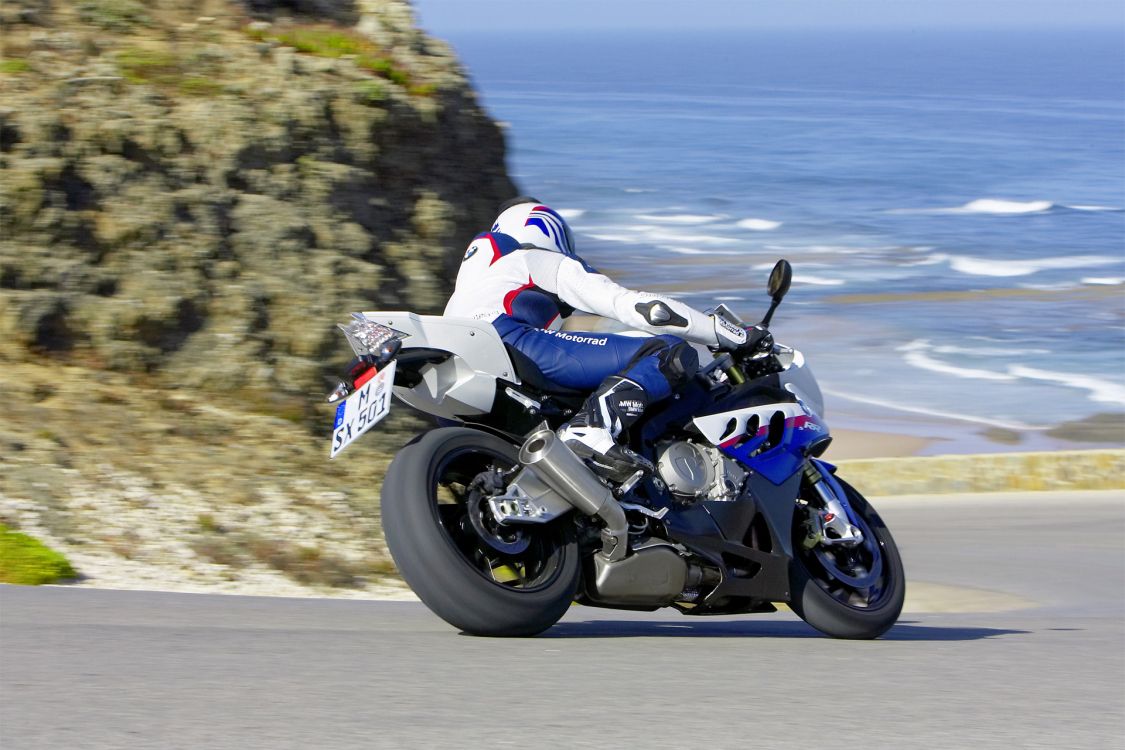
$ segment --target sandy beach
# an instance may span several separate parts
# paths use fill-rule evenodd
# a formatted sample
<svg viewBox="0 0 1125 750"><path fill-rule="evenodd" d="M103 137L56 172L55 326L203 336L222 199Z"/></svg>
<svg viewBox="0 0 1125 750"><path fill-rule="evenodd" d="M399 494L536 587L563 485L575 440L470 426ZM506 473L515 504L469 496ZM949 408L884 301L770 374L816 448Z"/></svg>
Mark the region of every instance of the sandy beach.
<svg viewBox="0 0 1125 750"><path fill-rule="evenodd" d="M935 439L890 433L843 429L837 429L832 432L834 440L824 457L829 461L855 459L904 457L921 455L925 449L935 443Z"/></svg>

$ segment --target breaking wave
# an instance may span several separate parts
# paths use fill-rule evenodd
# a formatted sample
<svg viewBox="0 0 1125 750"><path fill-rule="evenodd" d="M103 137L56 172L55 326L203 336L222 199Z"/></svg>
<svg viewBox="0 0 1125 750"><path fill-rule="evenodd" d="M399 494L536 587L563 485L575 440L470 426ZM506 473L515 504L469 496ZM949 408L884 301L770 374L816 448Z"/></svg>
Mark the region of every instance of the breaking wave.
<svg viewBox="0 0 1125 750"><path fill-rule="evenodd" d="M957 367L935 359L929 356L927 352L934 350L927 339L919 339L897 348L904 353L903 358L908 364L917 368L961 378L995 381L1013 381L1017 378L1010 374L972 368Z"/></svg>
<svg viewBox="0 0 1125 750"><path fill-rule="evenodd" d="M881 249L858 246L823 244L765 244L764 249L769 251L785 253L791 252L796 253L838 254L845 255L854 255Z"/></svg>
<svg viewBox="0 0 1125 750"><path fill-rule="evenodd" d="M1020 356L1050 354L1050 350L1039 348L1011 349L988 347L970 347L951 345L940 345L932 347L932 351L939 354L958 354L974 356Z"/></svg>
<svg viewBox="0 0 1125 750"><path fill-rule="evenodd" d="M857 395L822 387L822 393L829 396L855 402L907 413L939 418L949 420L989 426L1021 431L1043 430L1043 427L1015 421L1006 421L985 417L976 417L966 413L926 408L912 405L902 404L887 400Z"/></svg>
<svg viewBox="0 0 1125 750"><path fill-rule="evenodd" d="M776 229L782 226L782 222L765 219L755 218L747 218L737 222L736 225L740 228L756 231L768 231Z"/></svg>
<svg viewBox="0 0 1125 750"><path fill-rule="evenodd" d="M1057 204L1047 200L1019 201L985 198L970 201L957 207L892 209L887 213L904 214L945 214L1013 216L1018 215L1040 214L1057 209L1063 209L1087 212L1115 212L1123 210L1117 207L1098 205L1069 205Z"/></svg>
<svg viewBox="0 0 1125 750"><path fill-rule="evenodd" d="M726 217L715 215L685 214L639 214L636 218L642 221L650 221L662 224L689 225L697 225L711 223L721 220Z"/></svg>
<svg viewBox="0 0 1125 750"><path fill-rule="evenodd" d="M1067 387L1086 390L1090 393L1089 400L1096 402L1125 406L1125 386L1102 379L1086 375L1048 371L1017 365L1008 368L1009 372L1016 377L1055 383Z"/></svg>
<svg viewBox="0 0 1125 750"><path fill-rule="evenodd" d="M1054 372L1016 364L1007 365L1004 372L955 366L931 357L930 353L945 353L958 350L953 347L935 347L926 339L918 339L898 347L898 351L903 352L903 358L906 363L917 368L961 378L1003 382L1012 382L1020 380L1032 380L1057 384L1066 387L1089 391L1089 401L1125 406L1125 386L1105 379L1082 374ZM1012 352L1018 354L1033 353L1034 350ZM986 350L992 354L1000 354L999 350Z"/></svg>
<svg viewBox="0 0 1125 750"><path fill-rule="evenodd" d="M1003 215L1038 213L1052 209L1055 205L1049 201L1031 201L1023 202L992 199L977 199L957 208L949 210L956 212Z"/></svg>
<svg viewBox="0 0 1125 750"><path fill-rule="evenodd" d="M797 284L806 284L816 286L837 286L844 285L845 281L841 279L821 277L809 275L803 275L797 274L792 277L792 283Z"/></svg>
<svg viewBox="0 0 1125 750"><path fill-rule="evenodd" d="M1104 266L1120 263L1120 258L1096 255L1064 256L1030 259L1004 260L936 253L926 257L915 265L928 265L947 262L953 270L967 275L995 277L1011 277L1026 276L1045 270Z"/></svg>
<svg viewBox="0 0 1125 750"><path fill-rule="evenodd" d="M661 245L660 249L666 250L673 253L684 255L730 256L741 256L745 254L741 251L729 250L722 250L710 249L706 250L688 247Z"/></svg>

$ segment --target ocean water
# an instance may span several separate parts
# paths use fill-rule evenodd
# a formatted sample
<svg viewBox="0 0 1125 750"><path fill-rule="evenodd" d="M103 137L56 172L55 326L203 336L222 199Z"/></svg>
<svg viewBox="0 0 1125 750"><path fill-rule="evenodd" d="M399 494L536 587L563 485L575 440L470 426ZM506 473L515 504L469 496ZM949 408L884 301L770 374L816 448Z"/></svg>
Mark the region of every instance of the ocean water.
<svg viewBox="0 0 1125 750"><path fill-rule="evenodd" d="M572 224L583 257L627 286L665 292L703 309L721 300L752 321L765 312L767 271L780 256L794 263L795 285L773 320L776 336L806 351L833 407L855 414L911 415L980 429L998 425L1030 435L1052 425L1101 413L1125 414L1125 40L1116 32L742 33L671 35L467 35L450 39L466 64L491 114L507 126L510 170L522 189L560 209Z"/></svg>

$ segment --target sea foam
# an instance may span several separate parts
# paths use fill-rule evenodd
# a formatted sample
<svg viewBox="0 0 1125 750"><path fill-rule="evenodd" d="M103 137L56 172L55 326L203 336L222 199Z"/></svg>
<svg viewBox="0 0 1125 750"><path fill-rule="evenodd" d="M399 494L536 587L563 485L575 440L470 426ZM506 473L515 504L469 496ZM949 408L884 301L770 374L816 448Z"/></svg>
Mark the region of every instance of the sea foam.
<svg viewBox="0 0 1125 750"><path fill-rule="evenodd" d="M807 253L853 255L865 253L880 248L869 248L854 246L823 244L766 244L763 249L775 252L788 253Z"/></svg>
<svg viewBox="0 0 1125 750"><path fill-rule="evenodd" d="M1053 372L1019 365L1013 365L1008 368L1009 373L1016 377L1056 383L1066 387L1086 390L1090 392L1089 399L1095 402L1125 406L1125 386L1103 379L1081 374Z"/></svg>
<svg viewBox="0 0 1125 750"><path fill-rule="evenodd" d="M970 347L949 345L932 346L932 351L939 354L958 354L974 356L1021 356L1049 354L1050 350L1039 348L1031 348L1021 349L986 347Z"/></svg>
<svg viewBox="0 0 1125 750"><path fill-rule="evenodd" d="M1094 255L1064 256L1030 259L1004 260L936 253L916 264L923 265L947 262L953 270L967 275L995 277L1014 277L1030 275L1044 270L1102 266L1115 264L1122 261L1118 258Z"/></svg>
<svg viewBox="0 0 1125 750"><path fill-rule="evenodd" d="M1009 429L1019 431L1038 431L1046 428L1015 421L1004 421L987 417L976 417L969 414L952 411L929 409L922 407L898 403L882 399L852 394L822 387L822 393L832 397L906 413L915 414L949 420Z"/></svg>
<svg viewBox="0 0 1125 750"><path fill-rule="evenodd" d="M634 217L642 221L649 221L664 224L687 225L697 225L711 223L721 220L726 217L718 215L682 214L641 214Z"/></svg>
<svg viewBox="0 0 1125 750"><path fill-rule="evenodd" d="M984 198L970 201L960 206L952 207L890 209L887 213L904 214L970 214L1015 215L1041 213L1048 211L1054 207L1053 202L1044 200L1024 201L1025 202L998 199Z"/></svg>
<svg viewBox="0 0 1125 750"><path fill-rule="evenodd" d="M995 381L1015 381L1017 377L1011 374L973 368L967 368L954 366L930 357L927 353L933 349L928 340L924 339L919 339L898 347L898 351L904 352L903 358L906 363L917 368L961 378Z"/></svg>
<svg viewBox="0 0 1125 750"><path fill-rule="evenodd" d="M765 219L755 218L749 218L738 221L736 224L738 227L754 231L768 231L776 229L782 226L782 222Z"/></svg>
<svg viewBox="0 0 1125 750"><path fill-rule="evenodd" d="M792 283L797 284L806 284L816 286L837 286L845 284L845 281L841 279L821 277L809 275L796 274L792 278Z"/></svg>
<svg viewBox="0 0 1125 750"><path fill-rule="evenodd" d="M743 256L744 252L733 250L724 250L710 249L706 250L694 248L678 246L660 245L660 249L666 250L673 253L684 255L730 256Z"/></svg>
<svg viewBox="0 0 1125 750"><path fill-rule="evenodd" d="M642 225L634 225L614 228L619 230L632 233L632 242L644 241L655 244L664 243L687 243L706 246L739 245L741 241L733 237L717 235L700 234L693 230L682 230L678 231L672 227L666 227Z"/></svg>
<svg viewBox="0 0 1125 750"><path fill-rule="evenodd" d="M1003 215L1037 213L1050 210L1055 205L1049 201L1043 200L1022 202L996 199L978 199L969 202L958 208L951 210L960 212Z"/></svg>
<svg viewBox="0 0 1125 750"><path fill-rule="evenodd" d="M909 209L891 209L887 213L902 214L935 214L990 215L1005 216L1039 214L1058 209L1065 209L1086 212L1117 212L1123 210L1119 207L1100 205L1073 205L1057 204L1047 200L1018 201L989 198L983 198L970 201L960 206L952 207Z"/></svg>
<svg viewBox="0 0 1125 750"><path fill-rule="evenodd" d="M1082 374L1054 372L1021 365L1008 365L1005 372L953 366L929 356L928 352L938 352L949 351L953 347L933 347L927 339L917 339L897 348L907 363L917 368L961 378L1005 382L1013 382L1022 379L1056 383L1062 386L1090 391L1089 399L1095 402L1125 406L1125 386L1104 379ZM987 350L993 354L999 354L1000 350ZM1021 354L1031 353L1035 350L1017 352Z"/></svg>

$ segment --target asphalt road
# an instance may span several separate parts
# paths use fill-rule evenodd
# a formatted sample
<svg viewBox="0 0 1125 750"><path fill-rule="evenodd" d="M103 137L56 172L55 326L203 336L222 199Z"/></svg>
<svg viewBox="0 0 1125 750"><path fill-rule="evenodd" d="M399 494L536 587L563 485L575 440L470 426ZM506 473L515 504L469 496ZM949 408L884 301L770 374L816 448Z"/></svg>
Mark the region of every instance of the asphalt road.
<svg viewBox="0 0 1125 750"><path fill-rule="evenodd" d="M902 547L911 586L910 610L885 638L869 643L823 639L790 614L693 620L676 614L636 614L575 607L560 624L539 639L479 639L458 634L418 604L102 591L89 589L0 587L0 746L7 750L134 748L456 748L839 747L900 748L1125 748L1125 492L885 500L877 504Z"/></svg>

